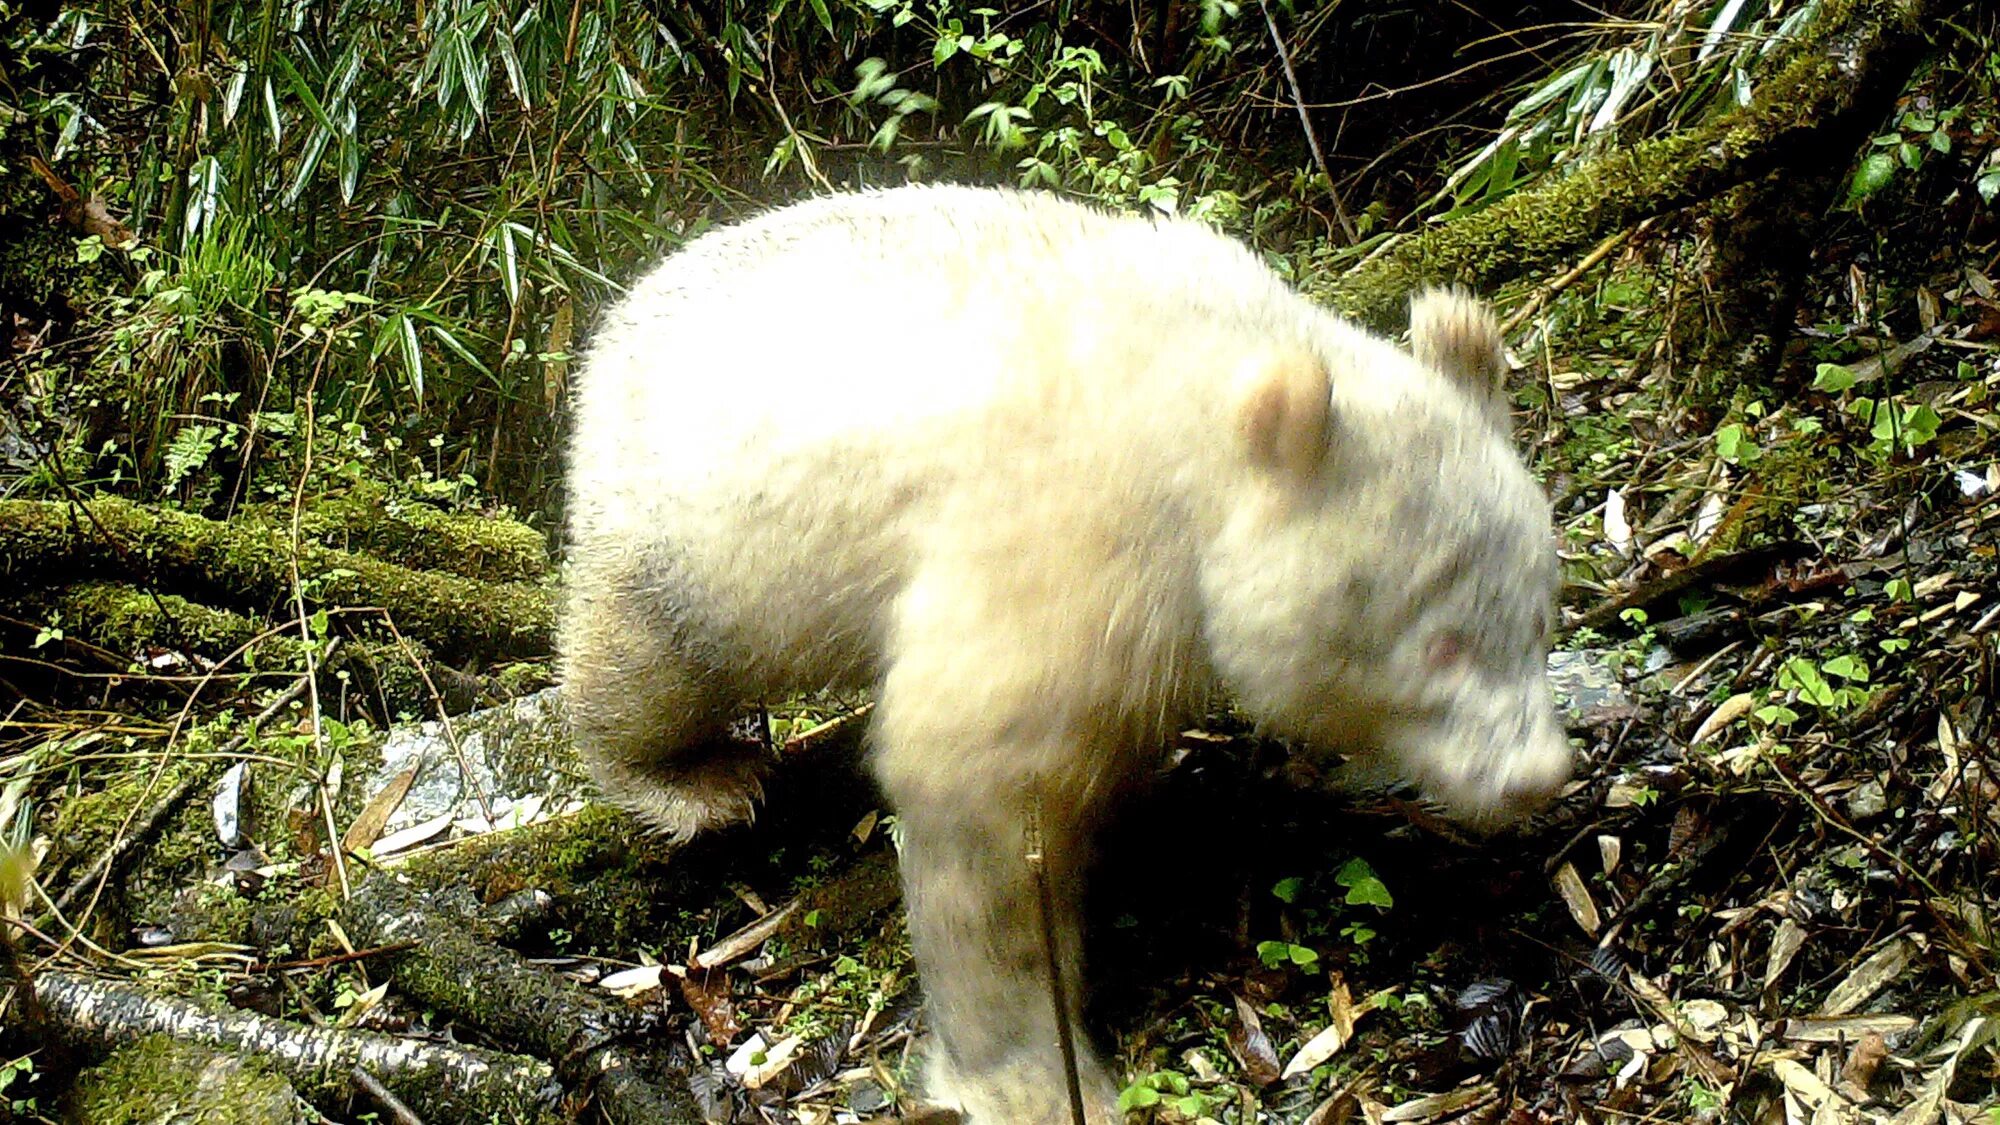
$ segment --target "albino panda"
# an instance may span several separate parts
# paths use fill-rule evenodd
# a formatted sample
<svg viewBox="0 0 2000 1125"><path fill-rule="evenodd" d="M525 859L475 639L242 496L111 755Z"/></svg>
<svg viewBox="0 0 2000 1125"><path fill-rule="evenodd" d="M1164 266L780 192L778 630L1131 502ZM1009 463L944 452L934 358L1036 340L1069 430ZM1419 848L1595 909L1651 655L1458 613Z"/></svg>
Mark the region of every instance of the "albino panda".
<svg viewBox="0 0 2000 1125"><path fill-rule="evenodd" d="M1411 355L1309 304L1241 246L1192 222L1115 216L1046 195L954 187L915 187L816 199L701 236L657 267L604 320L580 375L570 476L571 570L561 645L576 741L606 795L675 836L750 817L765 763L723 742L724 725L745 703L827 686L873 686L872 767L900 817L909 923L939 1041L929 1094L979 1125L1057 1125L1070 1119L1024 834L1032 810L1041 820L1060 951L1074 998L1083 869L1105 810L1151 771L1163 740L1222 693L1275 734L1371 758L1471 824L1498 825L1543 805L1567 777L1572 759L1544 679L1545 631L1556 579L1549 507L1502 432L1500 335L1483 305L1439 291L1414 302ZM1090 1121L1116 1121L1114 1076L1092 1055L1081 1060Z"/></svg>

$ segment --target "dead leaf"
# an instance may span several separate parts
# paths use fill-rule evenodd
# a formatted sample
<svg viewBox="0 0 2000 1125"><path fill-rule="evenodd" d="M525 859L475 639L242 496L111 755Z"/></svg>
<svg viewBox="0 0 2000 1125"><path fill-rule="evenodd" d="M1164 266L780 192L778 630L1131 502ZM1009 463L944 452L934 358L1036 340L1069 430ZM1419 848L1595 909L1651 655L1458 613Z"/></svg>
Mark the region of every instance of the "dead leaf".
<svg viewBox="0 0 2000 1125"><path fill-rule="evenodd" d="M414 846L428 840L449 828L454 818L453 814L448 812L439 816L393 833L376 841L372 852L378 859Z"/></svg>
<svg viewBox="0 0 2000 1125"><path fill-rule="evenodd" d="M1975 1045L1987 1039L1984 1033L1988 1021L1986 1017L1974 1017L1966 1022L1945 1060L1930 1073L1913 1101L1889 1121L1891 1125L1926 1125L1940 1118L1947 1093L1951 1086L1959 1064Z"/></svg>
<svg viewBox="0 0 2000 1125"><path fill-rule="evenodd" d="M1850 1014L1883 988L1899 977L1909 967L1914 951L1913 943L1908 938L1895 938L1868 957L1831 990L1816 1016L1838 1016Z"/></svg>
<svg viewBox="0 0 2000 1125"><path fill-rule="evenodd" d="M1711 1043L1720 1037L1720 1028L1728 1018L1728 1009L1720 1003L1711 999L1698 998L1685 1001L1681 1004L1681 1012L1684 1018L1682 1029L1692 1038L1703 1043Z"/></svg>
<svg viewBox="0 0 2000 1125"><path fill-rule="evenodd" d="M87 236L97 236L108 248L124 250L138 241L129 229L110 214L103 199L94 195L86 199L79 190L66 182L39 158L30 156L27 163L57 198L59 211L64 221Z"/></svg>
<svg viewBox="0 0 2000 1125"><path fill-rule="evenodd" d="M1337 1022L1331 1024L1306 1042L1285 1066L1279 1080L1288 1080L1298 1075L1308 1073L1328 1060L1345 1045L1352 1033L1351 1026L1344 1028Z"/></svg>
<svg viewBox="0 0 2000 1125"><path fill-rule="evenodd" d="M1300 1125L1338 1125L1351 1119L1357 1104L1351 1092L1345 1089L1322 1101L1306 1118Z"/></svg>
<svg viewBox="0 0 2000 1125"><path fill-rule="evenodd" d="M609 974L598 981L598 986L625 999L631 999L660 987L662 981L663 967L658 965L643 965Z"/></svg>
<svg viewBox="0 0 2000 1125"><path fill-rule="evenodd" d="M1831 1110L1838 1119L1848 1116L1843 1111L1851 1108L1846 1099L1819 1079L1810 1069L1794 1059L1779 1057L1771 1061L1770 1068L1788 1092L1814 1111Z"/></svg>
<svg viewBox="0 0 2000 1125"><path fill-rule="evenodd" d="M218 838L225 847L233 849L241 845L243 791L247 782L248 761L238 761L225 772L211 803L214 824Z"/></svg>
<svg viewBox="0 0 2000 1125"><path fill-rule="evenodd" d="M1918 1021L1913 1017L1889 1014L1837 1017L1808 1017L1789 1019L1784 1024L1782 1036L1786 1040L1811 1043L1852 1042L1871 1033L1886 1036L1905 1032L1915 1027Z"/></svg>
<svg viewBox="0 0 2000 1125"><path fill-rule="evenodd" d="M794 900L750 923L689 959L689 968L712 969L729 964L751 953L786 925L801 907L801 899Z"/></svg>
<svg viewBox="0 0 2000 1125"><path fill-rule="evenodd" d="M1602 917L1589 891L1573 863L1565 861L1558 870L1554 880L1556 889L1575 922L1589 937L1596 938L1601 933Z"/></svg>
<svg viewBox="0 0 2000 1125"><path fill-rule="evenodd" d="M1851 1050L1841 1072L1841 1082L1851 1087L1856 1094L1865 1096L1881 1065L1888 1058L1889 1052L1885 1039L1877 1032L1868 1032Z"/></svg>
<svg viewBox="0 0 2000 1125"><path fill-rule="evenodd" d="M1381 1121L1386 1123L1401 1122L1420 1122L1454 1116L1498 1098L1498 1093L1492 1086L1481 1084L1439 1094L1420 1097L1382 1112Z"/></svg>
<svg viewBox="0 0 2000 1125"><path fill-rule="evenodd" d="M103 198L93 196L82 204L77 214L71 221L87 236L97 236L106 247L118 250L128 249L137 242L136 235L120 221L111 215Z"/></svg>
<svg viewBox="0 0 2000 1125"><path fill-rule="evenodd" d="M736 1014L726 978L723 974L694 971L678 978L682 996L703 1022L711 1042L726 1047L742 1030Z"/></svg>
<svg viewBox="0 0 2000 1125"><path fill-rule="evenodd" d="M757 1089L769 1083L784 1073L798 1057L805 1040L798 1036L790 1036L764 1051L762 1062L750 1061L740 1073L740 1079L746 1088ZM736 1056L731 1056L732 1069ZM755 1056L753 1052L749 1059L754 1060Z"/></svg>
<svg viewBox="0 0 2000 1125"><path fill-rule="evenodd" d="M412 784L418 771L413 767L400 772L390 779L353 820L342 839L343 851L352 853L372 846L380 836L382 829L400 805Z"/></svg>
<svg viewBox="0 0 2000 1125"><path fill-rule="evenodd" d="M1229 1046L1250 1084L1261 1088L1279 1080L1281 1072L1274 1048L1261 1025L1261 1020L1252 1006L1239 995L1235 1000L1237 1020L1230 1028L1228 1038Z"/></svg>
<svg viewBox="0 0 2000 1125"><path fill-rule="evenodd" d="M379 1005L386 996L390 982L385 981L355 996L352 1002L340 1014L334 1024L338 1027L353 1027L365 1016Z"/></svg>
<svg viewBox="0 0 2000 1125"><path fill-rule="evenodd" d="M1606 543L1621 557L1630 555L1633 541L1633 530L1627 516L1625 498L1616 488L1607 491L1602 520Z"/></svg>
<svg viewBox="0 0 2000 1125"><path fill-rule="evenodd" d="M1736 694L1723 701L1705 718L1689 740L1693 744L1704 743L1729 726L1751 712L1756 704L1756 695L1746 692Z"/></svg>
<svg viewBox="0 0 2000 1125"><path fill-rule="evenodd" d="M1768 990L1776 984L1803 946L1806 934L1803 926L1791 918L1787 917L1781 920L1774 934L1768 955L1763 980L1763 987Z"/></svg>

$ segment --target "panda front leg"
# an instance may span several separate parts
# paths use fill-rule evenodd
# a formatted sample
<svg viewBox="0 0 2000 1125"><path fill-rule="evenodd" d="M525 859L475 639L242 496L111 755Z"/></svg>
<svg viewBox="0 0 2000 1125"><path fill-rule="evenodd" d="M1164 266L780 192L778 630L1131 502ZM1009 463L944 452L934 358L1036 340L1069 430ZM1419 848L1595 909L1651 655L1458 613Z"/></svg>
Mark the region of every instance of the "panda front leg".
<svg viewBox="0 0 2000 1125"><path fill-rule="evenodd" d="M1020 633L960 621L956 627L903 629L874 714L874 770L897 816L908 924L933 1028L925 1093L932 1102L958 1109L971 1125L1072 1125L1073 1118L1061 1030L1067 1025L1088 1125L1119 1123L1115 1077L1087 1041L1079 1022L1084 990L1081 930L1084 888L1095 828L1111 796L1127 787L1118 772L1129 758L1064 721L1070 710L1038 688L1056 668L1037 664L1037 644ZM1063 994L1060 1022L1051 975L1051 944ZM956 610L982 599L953 599ZM912 644L912 632L930 636Z"/></svg>
<svg viewBox="0 0 2000 1125"><path fill-rule="evenodd" d="M1073 810L1061 794L1038 801L1008 787L942 788L920 767L912 773L886 763L878 767L901 828L901 863L910 931L934 1031L924 1092L929 1100L958 1109L972 1125L1073 1125L1068 1082L1049 955L1052 942L1087 1121L1097 1125L1123 1120L1116 1110L1117 1085L1080 1028L1082 954L1080 924L1087 845L1066 815Z"/></svg>

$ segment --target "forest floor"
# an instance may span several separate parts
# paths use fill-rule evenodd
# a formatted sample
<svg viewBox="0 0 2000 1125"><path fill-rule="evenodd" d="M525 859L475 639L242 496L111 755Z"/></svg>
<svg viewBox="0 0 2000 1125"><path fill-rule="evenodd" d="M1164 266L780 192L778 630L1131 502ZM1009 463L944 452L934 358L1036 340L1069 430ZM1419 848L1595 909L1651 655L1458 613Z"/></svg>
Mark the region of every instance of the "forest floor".
<svg viewBox="0 0 2000 1125"><path fill-rule="evenodd" d="M1648 253L1635 248L1591 284L1553 297L1515 343L1561 332L1522 397L1560 518L1570 583L1555 673L1582 751L1577 778L1557 806L1515 836L1470 841L1393 793L1338 794L1315 768L1221 720L1170 747L1157 788L1110 834L1095 896L1092 958L1096 1021L1130 1081L1127 1104L1159 1121L1993 1121L1996 1085L1993 899L2000 802L1992 729L2000 304L1985 268L1955 255L1916 294L1909 340L1862 333L1865 278L1814 308L1813 387L1781 403L1738 398L1720 427L1683 408ZM479 719L380 740L324 700L318 735L340 728L340 763L310 786L284 782L314 724L301 708L244 742L240 715L200 722L173 761L120 752L134 725L113 715L63 729L8 758L9 799L47 802L43 886L77 886L50 951L25 948L44 974L119 966L164 995L203 996L323 1028L522 1050L505 1016L421 982L392 936L343 932L333 902L381 869L422 890L424 914L460 920L540 974L612 1016L670 1086L712 1120L851 1121L894 1113L922 1018L896 903L890 823L853 768L849 709L830 704L777 711L772 736L800 759L758 828L723 834L680 853L636 837L621 817L588 807L555 733ZM55 1056L28 1052L5 1090L28 1120L57 1102L107 1121L160 1066L103 1065L68 1083ZM87 861L149 827L158 839L98 889ZM336 871L314 834L330 820L353 853ZM494 713L540 723L543 696L527 695ZM447 790L423 800L413 769ZM354 1120L382 1109L356 1095ZM1754 466L1758 489L1731 486Z"/></svg>
<svg viewBox="0 0 2000 1125"><path fill-rule="evenodd" d="M2000 237L1992 204L1922 154L1957 152L1984 177L2000 177L2000 127L1977 97L1947 122L1908 93L1861 163L1896 152L1892 184L1811 219L1770 363L1705 349L1723 330L1764 245L1746 215L1791 185L1755 184L1632 224L1562 270L1493 294L1509 335L1517 438L1555 503L1565 582L1553 676L1580 753L1575 778L1554 807L1506 836L1470 839L1404 792L1363 789L1222 714L1163 748L1158 784L1108 831L1092 890L1091 1021L1138 1120L1170 1123L1705 1122L2000 1125L2000 768L1993 700L2000 603ZM592 799L569 754L548 657L557 564L543 532L482 504L440 454L314 411L310 399L223 425L196 408L175 414L162 503L91 499L12 409L0 419L0 1121L859 1122L907 1116L924 1020L898 901L893 820L858 768L865 699L787 701L749 732L784 756L759 823L670 848ZM91 347L157 330L159 355L199 372L242 340L175 351L181 327L150 294L126 299ZM327 318L279 339L381 356L337 325L346 295L301 290ZM562 343L534 361L566 373L572 305L561 304ZM21 319L9 356L40 347Z"/></svg>

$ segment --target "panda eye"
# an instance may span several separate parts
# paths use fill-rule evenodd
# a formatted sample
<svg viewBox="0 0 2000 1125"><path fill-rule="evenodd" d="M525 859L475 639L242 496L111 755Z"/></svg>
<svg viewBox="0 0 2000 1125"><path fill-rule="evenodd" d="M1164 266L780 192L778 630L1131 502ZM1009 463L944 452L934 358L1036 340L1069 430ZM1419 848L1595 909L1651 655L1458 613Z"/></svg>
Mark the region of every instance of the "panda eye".
<svg viewBox="0 0 2000 1125"><path fill-rule="evenodd" d="M1430 638L1426 653L1427 662L1434 668L1442 669L1456 667L1465 663L1469 658L1471 650L1471 639L1465 631L1452 629L1441 631Z"/></svg>

